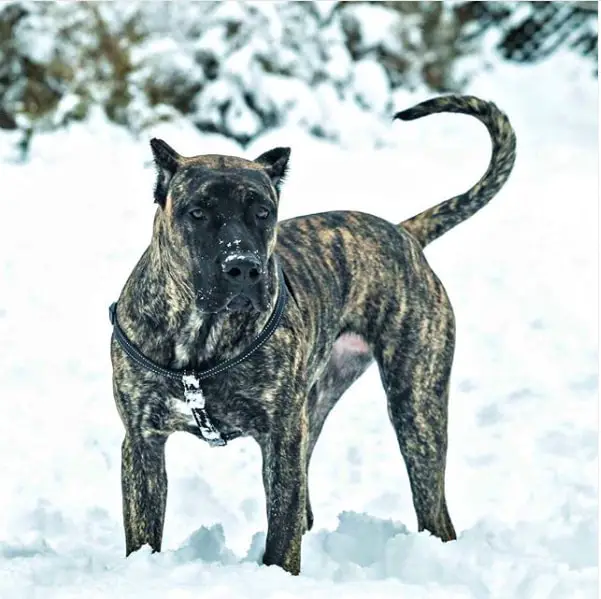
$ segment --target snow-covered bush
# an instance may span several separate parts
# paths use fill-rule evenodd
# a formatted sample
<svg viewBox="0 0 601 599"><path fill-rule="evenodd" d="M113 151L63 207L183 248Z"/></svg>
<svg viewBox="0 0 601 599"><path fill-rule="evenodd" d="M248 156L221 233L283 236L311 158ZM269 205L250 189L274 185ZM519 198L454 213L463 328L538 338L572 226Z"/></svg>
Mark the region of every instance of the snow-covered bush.
<svg viewBox="0 0 601 599"><path fill-rule="evenodd" d="M35 131L59 127L73 120L85 118L92 106L100 107L110 119L138 133L162 121L185 116L201 130L221 133L244 144L273 127L289 123L331 140L339 140L347 122L390 119L394 90L423 88L438 92L462 90L469 74L461 67L462 59L471 57L471 71L483 67L484 57L479 52L485 31L498 30L498 50L507 57L520 60L545 56L563 39L583 54L591 56L591 44L596 42L596 15L589 5L581 9L552 6L569 3L453 2L167 2L124 0L113 2L10 2L0 6L0 129L21 128L28 140ZM551 35L557 29L559 42Z"/></svg>

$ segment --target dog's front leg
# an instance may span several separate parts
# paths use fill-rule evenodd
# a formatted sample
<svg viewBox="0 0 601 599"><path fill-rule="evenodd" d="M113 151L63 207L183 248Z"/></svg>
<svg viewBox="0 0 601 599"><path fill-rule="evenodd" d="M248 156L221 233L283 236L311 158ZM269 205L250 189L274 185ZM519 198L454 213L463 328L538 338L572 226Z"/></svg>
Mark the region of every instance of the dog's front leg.
<svg viewBox="0 0 601 599"><path fill-rule="evenodd" d="M138 433L127 432L122 445L122 483L123 515L126 543L126 556L148 543L154 552L161 551L161 546L167 495L167 479L165 465L165 445L166 437L157 435L148 436Z"/></svg>
<svg viewBox="0 0 601 599"><path fill-rule="evenodd" d="M308 432L306 412L304 407L294 417L288 416L283 420L279 420L262 444L263 468L263 479L266 493L268 528L265 551L263 561L264 565L277 565L294 575L299 574L301 561L301 544L302 536L306 529L307 471L306 465L307 453Z"/></svg>

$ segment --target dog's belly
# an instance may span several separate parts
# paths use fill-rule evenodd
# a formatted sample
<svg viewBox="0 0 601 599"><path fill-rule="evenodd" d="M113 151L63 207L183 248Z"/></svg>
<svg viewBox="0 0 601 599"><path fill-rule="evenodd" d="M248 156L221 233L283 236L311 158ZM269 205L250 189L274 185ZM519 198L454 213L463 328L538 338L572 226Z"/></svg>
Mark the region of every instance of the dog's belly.
<svg viewBox="0 0 601 599"><path fill-rule="evenodd" d="M370 353L370 349L367 343L363 337L355 333L344 333L336 340L333 346L330 360L338 369L343 370L359 358Z"/></svg>
<svg viewBox="0 0 601 599"><path fill-rule="evenodd" d="M320 371L311 390L308 398L312 424L315 429L312 433L318 435L326 416L343 394L365 371L374 359L370 347L363 337L354 333L345 333L338 337L333 346L329 357Z"/></svg>

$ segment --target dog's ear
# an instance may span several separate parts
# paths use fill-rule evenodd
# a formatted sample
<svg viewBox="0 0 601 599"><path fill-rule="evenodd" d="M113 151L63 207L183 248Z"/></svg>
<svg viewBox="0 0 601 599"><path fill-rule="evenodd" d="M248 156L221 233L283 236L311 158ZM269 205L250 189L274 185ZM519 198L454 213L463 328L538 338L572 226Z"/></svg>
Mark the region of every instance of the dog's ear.
<svg viewBox="0 0 601 599"><path fill-rule="evenodd" d="M182 163L182 157L164 141L154 137L150 142L155 164L157 174L157 178L154 191L154 201L163 207L165 204L169 184L175 173Z"/></svg>
<svg viewBox="0 0 601 599"><path fill-rule="evenodd" d="M279 195L281 186L288 170L288 163L291 151L289 147L277 147L266 152L260 155L255 161L263 166L266 172L270 178Z"/></svg>

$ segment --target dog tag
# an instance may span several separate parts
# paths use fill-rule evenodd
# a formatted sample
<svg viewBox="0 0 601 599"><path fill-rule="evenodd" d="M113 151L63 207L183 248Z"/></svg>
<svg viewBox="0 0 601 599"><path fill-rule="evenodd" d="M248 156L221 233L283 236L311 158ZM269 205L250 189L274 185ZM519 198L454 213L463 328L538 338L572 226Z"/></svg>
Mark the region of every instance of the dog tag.
<svg viewBox="0 0 601 599"><path fill-rule="evenodd" d="M205 404L205 399L200 388L200 381L194 375L186 374L182 378L184 389L184 396L188 406L192 409L204 410Z"/></svg>
<svg viewBox="0 0 601 599"><path fill-rule="evenodd" d="M184 397L188 406L191 410L193 416L204 440L211 446L222 446L226 444L220 433L214 426L210 420L205 410L205 399L200 386L200 382L198 378L192 374L187 374L182 376L182 381L184 388Z"/></svg>
<svg viewBox="0 0 601 599"><path fill-rule="evenodd" d="M217 430L209 419L205 411L203 410L192 409L192 413L203 438L210 446L222 446L226 445L226 441L222 437L219 431Z"/></svg>

